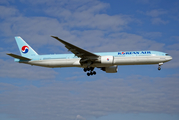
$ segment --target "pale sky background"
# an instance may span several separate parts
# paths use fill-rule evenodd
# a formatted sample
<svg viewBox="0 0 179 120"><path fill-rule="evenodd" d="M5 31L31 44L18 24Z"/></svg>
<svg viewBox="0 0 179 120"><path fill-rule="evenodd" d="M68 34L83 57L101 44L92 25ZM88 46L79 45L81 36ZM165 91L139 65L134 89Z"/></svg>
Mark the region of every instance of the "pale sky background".
<svg viewBox="0 0 179 120"><path fill-rule="evenodd" d="M0 120L179 120L179 6L179 0L97 0L0 0L0 94ZM70 53L60 42L50 37L52 34L82 48L92 52L124 51L151 50L160 51L168 53L173 57L173 60L164 64L161 71L157 70L158 65L118 66L118 73L108 74L96 68L97 75L88 77L81 68L45 68L16 63L15 64L14 59L5 54L10 53L20 54L14 38L16 36L20 36L39 54L57 54Z"/></svg>

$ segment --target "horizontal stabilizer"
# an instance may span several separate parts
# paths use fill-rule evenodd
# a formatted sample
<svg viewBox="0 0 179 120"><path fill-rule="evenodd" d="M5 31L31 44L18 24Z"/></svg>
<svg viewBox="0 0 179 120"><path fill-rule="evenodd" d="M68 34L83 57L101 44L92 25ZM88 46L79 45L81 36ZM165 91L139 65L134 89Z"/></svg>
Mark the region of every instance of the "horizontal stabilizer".
<svg viewBox="0 0 179 120"><path fill-rule="evenodd" d="M31 59L17 55L10 53L5 53L8 55L15 58L22 60L31 60Z"/></svg>

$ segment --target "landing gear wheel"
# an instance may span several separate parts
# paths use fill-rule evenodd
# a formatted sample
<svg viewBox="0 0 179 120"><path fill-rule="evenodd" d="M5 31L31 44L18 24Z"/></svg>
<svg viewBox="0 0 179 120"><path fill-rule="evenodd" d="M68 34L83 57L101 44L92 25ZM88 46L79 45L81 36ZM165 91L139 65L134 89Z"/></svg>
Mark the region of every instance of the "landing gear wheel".
<svg viewBox="0 0 179 120"><path fill-rule="evenodd" d="M159 68L158 66L158 70L161 70L160 66Z"/></svg>
<svg viewBox="0 0 179 120"><path fill-rule="evenodd" d="M92 67L90 67L90 70L93 71L95 69Z"/></svg>
<svg viewBox="0 0 179 120"><path fill-rule="evenodd" d="M96 75L96 73L97 72L93 71L93 74Z"/></svg>
<svg viewBox="0 0 179 120"><path fill-rule="evenodd" d="M90 76L90 73L87 73L87 76Z"/></svg>
<svg viewBox="0 0 179 120"><path fill-rule="evenodd" d="M93 75L93 72L91 70L90 75Z"/></svg>
<svg viewBox="0 0 179 120"><path fill-rule="evenodd" d="M87 68L87 71L91 70L89 69L91 68Z"/></svg>
<svg viewBox="0 0 179 120"><path fill-rule="evenodd" d="M85 73L87 70L85 67L84 69L83 69Z"/></svg>
<svg viewBox="0 0 179 120"><path fill-rule="evenodd" d="M87 73L87 76L93 75L96 75L96 72L92 70L94 70L94 67L88 67L83 69L85 73L86 71ZM88 70L90 72L87 72Z"/></svg>

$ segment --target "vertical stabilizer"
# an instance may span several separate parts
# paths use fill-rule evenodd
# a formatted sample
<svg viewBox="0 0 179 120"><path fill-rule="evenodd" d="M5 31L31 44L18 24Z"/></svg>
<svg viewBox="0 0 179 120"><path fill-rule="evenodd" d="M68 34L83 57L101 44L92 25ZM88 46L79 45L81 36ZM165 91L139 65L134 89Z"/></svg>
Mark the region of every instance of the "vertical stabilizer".
<svg viewBox="0 0 179 120"><path fill-rule="evenodd" d="M27 57L27 58L38 55L25 41L19 36L15 37L15 39L16 41L21 54L23 57Z"/></svg>

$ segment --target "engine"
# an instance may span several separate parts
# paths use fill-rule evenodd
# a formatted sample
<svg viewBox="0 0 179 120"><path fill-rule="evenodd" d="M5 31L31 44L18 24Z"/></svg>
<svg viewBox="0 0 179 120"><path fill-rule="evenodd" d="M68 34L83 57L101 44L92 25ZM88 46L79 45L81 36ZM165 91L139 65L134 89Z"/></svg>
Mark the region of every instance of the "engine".
<svg viewBox="0 0 179 120"><path fill-rule="evenodd" d="M114 60L114 57L112 56L101 56L101 64L113 64Z"/></svg>
<svg viewBox="0 0 179 120"><path fill-rule="evenodd" d="M105 71L107 73L116 73L118 70L118 66L116 65L113 66L100 68L102 69L101 70Z"/></svg>

